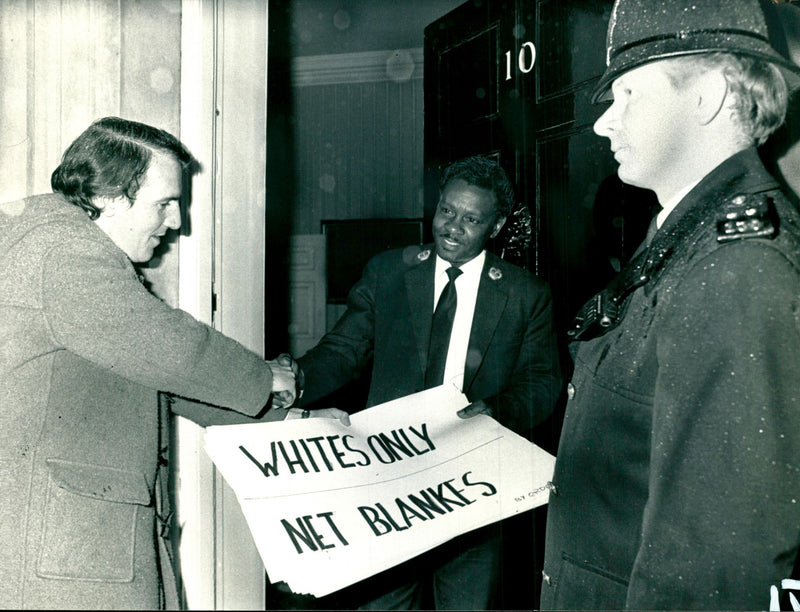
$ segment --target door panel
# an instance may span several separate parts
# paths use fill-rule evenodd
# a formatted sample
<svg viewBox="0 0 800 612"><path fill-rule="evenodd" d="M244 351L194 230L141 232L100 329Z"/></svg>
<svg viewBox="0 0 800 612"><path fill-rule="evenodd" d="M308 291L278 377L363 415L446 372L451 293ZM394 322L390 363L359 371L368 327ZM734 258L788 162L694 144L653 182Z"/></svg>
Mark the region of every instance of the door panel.
<svg viewBox="0 0 800 612"><path fill-rule="evenodd" d="M535 270L550 283L553 291L559 330L563 333L580 306L607 283L630 252L627 247L642 240L656 201L651 192L624 186L616 177L617 165L609 149L608 140L593 134L592 125L608 106L591 104L590 96L597 80L604 70L606 30L612 4L612 0L578 0L567 3L556 0L540 0L535 3L537 50L539 55L534 84L536 96L525 95L525 112L535 118L527 135L524 153L525 192L535 191L538 235ZM621 214L631 219L616 219L621 231L613 231L602 215L608 214L609 206L598 207L600 184L615 186L614 193L633 203L639 200L642 214L629 215L629 206ZM613 193L608 189L603 189L602 195ZM522 0L524 6L534 3Z"/></svg>
<svg viewBox="0 0 800 612"><path fill-rule="evenodd" d="M549 281L554 296L555 310L558 329L565 330L575 312L590 295L601 288L613 274L613 270L601 253L593 253L595 238L593 210L595 196L598 186L608 173L602 161L604 155L603 144L588 128L563 129L546 137L537 138L531 163L536 170L538 188L539 242L537 272ZM579 177L573 173L576 167L582 168Z"/></svg>
<svg viewBox="0 0 800 612"><path fill-rule="evenodd" d="M289 254L290 302L289 337L291 355L300 356L316 345L326 331L326 259L325 254L326 238L325 234L304 234L291 236Z"/></svg>
<svg viewBox="0 0 800 612"><path fill-rule="evenodd" d="M438 176L442 166L460 157L475 154L495 154L514 179L515 151L512 133L507 124L514 114L508 108L512 99L517 98L514 83L506 80L497 58L513 44L514 0L497 0L483 3L469 1L425 28L424 84L425 114L425 217L429 220L438 199ZM430 224L424 223L427 232Z"/></svg>

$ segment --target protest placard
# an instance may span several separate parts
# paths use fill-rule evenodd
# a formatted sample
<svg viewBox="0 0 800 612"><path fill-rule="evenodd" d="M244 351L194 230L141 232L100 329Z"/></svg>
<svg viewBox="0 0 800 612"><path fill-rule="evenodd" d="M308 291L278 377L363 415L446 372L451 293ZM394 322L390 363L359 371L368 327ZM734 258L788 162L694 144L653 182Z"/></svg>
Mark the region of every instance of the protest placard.
<svg viewBox="0 0 800 612"><path fill-rule="evenodd" d="M469 403L465 396L449 384L383 404L352 415L349 427L333 419L307 419L267 423L209 427L204 438L207 452L237 496L271 582L285 581L294 592L322 597L418 555L458 535L546 503L555 457L485 415L461 420L455 412Z"/></svg>

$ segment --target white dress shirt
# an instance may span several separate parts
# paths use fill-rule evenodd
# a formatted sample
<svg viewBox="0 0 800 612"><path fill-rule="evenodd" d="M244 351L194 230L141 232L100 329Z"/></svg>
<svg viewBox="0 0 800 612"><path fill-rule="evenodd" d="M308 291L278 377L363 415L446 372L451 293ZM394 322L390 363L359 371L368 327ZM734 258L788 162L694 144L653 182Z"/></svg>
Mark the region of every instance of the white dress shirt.
<svg viewBox="0 0 800 612"><path fill-rule="evenodd" d="M479 255L459 267L463 273L455 280L457 295L457 303L447 356L443 379L443 384L452 383L462 392L466 359L478 290L485 261L485 251L482 251ZM436 255L433 313L443 290L449 280L446 271L452 264L442 259Z"/></svg>

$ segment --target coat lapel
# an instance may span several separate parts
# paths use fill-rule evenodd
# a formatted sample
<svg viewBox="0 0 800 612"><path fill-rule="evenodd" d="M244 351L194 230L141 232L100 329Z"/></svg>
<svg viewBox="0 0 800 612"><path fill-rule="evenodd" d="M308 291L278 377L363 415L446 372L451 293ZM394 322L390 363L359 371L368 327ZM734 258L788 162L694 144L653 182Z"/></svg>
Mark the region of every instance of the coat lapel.
<svg viewBox="0 0 800 612"><path fill-rule="evenodd" d="M432 254L428 259L421 264L410 269L405 276L405 283L408 302L410 311L411 325L414 331L418 352L419 362L424 373L427 363L427 353L431 327L434 284L433 280L435 267L435 258Z"/></svg>
<svg viewBox="0 0 800 612"><path fill-rule="evenodd" d="M466 360L463 388L465 392L469 389L485 357L487 349L506 306L508 296L505 286L505 279L499 259L487 252L477 296Z"/></svg>

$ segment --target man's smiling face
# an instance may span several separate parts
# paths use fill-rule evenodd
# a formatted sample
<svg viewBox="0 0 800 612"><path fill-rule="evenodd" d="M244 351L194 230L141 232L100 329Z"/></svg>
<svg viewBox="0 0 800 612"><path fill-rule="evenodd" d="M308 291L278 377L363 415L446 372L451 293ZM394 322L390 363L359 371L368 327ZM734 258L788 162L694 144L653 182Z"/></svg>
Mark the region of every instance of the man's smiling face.
<svg viewBox="0 0 800 612"><path fill-rule="evenodd" d="M443 259L454 265L460 265L469 261L481 253L487 241L497 235L505 221L505 217L500 214L497 208L497 199L492 191L471 185L462 179L453 179L442 190L432 223L436 253Z"/></svg>
<svg viewBox="0 0 800 612"><path fill-rule="evenodd" d="M101 216L95 221L128 256L132 262L145 262L149 260L164 234L170 229L177 229L181 226L180 202L182 182L181 167L176 159L169 155L155 151L140 186L132 202L121 196L102 205Z"/></svg>

